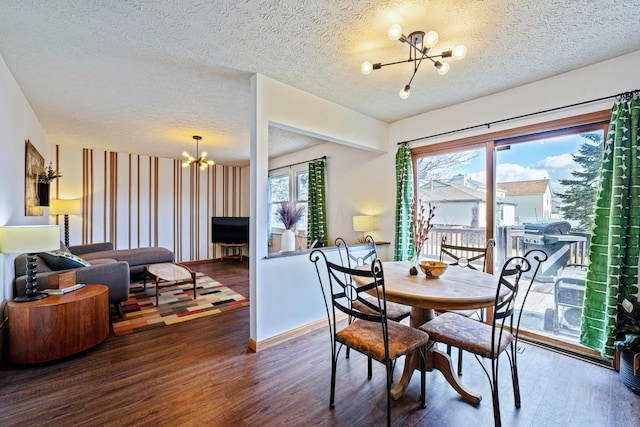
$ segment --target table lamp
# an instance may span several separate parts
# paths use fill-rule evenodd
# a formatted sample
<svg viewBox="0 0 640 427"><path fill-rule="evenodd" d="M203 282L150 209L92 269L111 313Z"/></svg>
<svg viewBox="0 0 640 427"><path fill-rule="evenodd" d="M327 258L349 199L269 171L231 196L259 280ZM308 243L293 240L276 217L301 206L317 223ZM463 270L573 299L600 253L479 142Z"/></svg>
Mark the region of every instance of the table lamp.
<svg viewBox="0 0 640 427"><path fill-rule="evenodd" d="M50 206L49 215L64 215L64 242L67 247L69 244L69 214L82 214L82 204L80 199L55 199L50 201Z"/></svg>
<svg viewBox="0 0 640 427"><path fill-rule="evenodd" d="M33 226L6 226L0 227L0 252L5 253L27 253L26 270L27 274L26 285L26 296L17 297L12 301L21 302L38 300L46 297L47 294L37 294L36 269L36 254L40 252L59 249L60 245L59 235L60 229L58 225L37 225Z"/></svg>
<svg viewBox="0 0 640 427"><path fill-rule="evenodd" d="M358 239L358 243L365 243L365 232L374 230L374 216L353 216L353 231L360 231L361 235Z"/></svg>

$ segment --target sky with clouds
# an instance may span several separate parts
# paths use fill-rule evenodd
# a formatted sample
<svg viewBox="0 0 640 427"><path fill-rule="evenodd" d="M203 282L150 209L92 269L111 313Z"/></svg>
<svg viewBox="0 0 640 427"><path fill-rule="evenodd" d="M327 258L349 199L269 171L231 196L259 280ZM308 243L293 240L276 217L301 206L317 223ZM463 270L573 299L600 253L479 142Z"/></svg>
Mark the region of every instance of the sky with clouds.
<svg viewBox="0 0 640 427"><path fill-rule="evenodd" d="M550 138L510 145L508 149L504 149L497 152L496 172L497 182L509 182L535 180L547 178L551 180L551 187L554 192L563 191L558 180L571 178L571 170L579 170L583 168L573 160L572 153L578 153L580 147L584 141L579 135L568 135ZM484 160L484 150L480 149L477 156L466 165L461 165L454 173L466 174L476 181L485 182Z"/></svg>

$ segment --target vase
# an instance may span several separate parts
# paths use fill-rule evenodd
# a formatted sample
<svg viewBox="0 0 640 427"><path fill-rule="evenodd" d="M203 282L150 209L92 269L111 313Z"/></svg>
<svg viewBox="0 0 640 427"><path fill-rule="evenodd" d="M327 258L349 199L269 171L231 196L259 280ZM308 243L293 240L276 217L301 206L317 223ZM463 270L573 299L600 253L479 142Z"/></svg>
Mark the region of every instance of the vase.
<svg viewBox="0 0 640 427"><path fill-rule="evenodd" d="M43 183L41 182L37 184L37 190L39 202L39 206L49 206L49 199L50 187L49 183Z"/></svg>
<svg viewBox="0 0 640 427"><path fill-rule="evenodd" d="M410 260L410 267L409 274L414 276L417 275L420 269L419 268L420 254L416 251Z"/></svg>
<svg viewBox="0 0 640 427"><path fill-rule="evenodd" d="M620 364L619 373L621 382L631 389L635 394L640 394L640 352L635 352L631 350L622 350L620 354Z"/></svg>
<svg viewBox="0 0 640 427"><path fill-rule="evenodd" d="M295 249L295 233L291 230L286 230L282 233L281 238L281 251L285 252L288 251L294 251Z"/></svg>

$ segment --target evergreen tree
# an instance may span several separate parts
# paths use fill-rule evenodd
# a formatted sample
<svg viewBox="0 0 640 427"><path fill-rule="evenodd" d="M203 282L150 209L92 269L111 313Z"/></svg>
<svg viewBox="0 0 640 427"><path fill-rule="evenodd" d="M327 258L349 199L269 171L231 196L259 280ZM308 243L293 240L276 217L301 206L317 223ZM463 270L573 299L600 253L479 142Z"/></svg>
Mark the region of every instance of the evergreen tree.
<svg viewBox="0 0 640 427"><path fill-rule="evenodd" d="M556 194L563 201L561 207L564 219L577 221L578 225L576 231L589 232L594 212L594 206L598 182L598 176L601 164L603 147L602 135L596 132L580 134L584 141L579 149L579 153L572 155L575 162L580 165L583 169L571 171L572 179L560 180L559 182L566 191Z"/></svg>

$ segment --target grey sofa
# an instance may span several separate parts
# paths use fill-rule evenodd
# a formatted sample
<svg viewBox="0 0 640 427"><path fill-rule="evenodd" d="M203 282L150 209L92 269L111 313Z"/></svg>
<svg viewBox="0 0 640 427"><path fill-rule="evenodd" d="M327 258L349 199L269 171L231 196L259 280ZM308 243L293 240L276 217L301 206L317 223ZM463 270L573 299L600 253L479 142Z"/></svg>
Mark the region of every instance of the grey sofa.
<svg viewBox="0 0 640 427"><path fill-rule="evenodd" d="M111 242L100 243L65 247L61 242L61 251L69 252L80 257L91 264L85 267L75 268L77 282L89 284L103 284L109 287L109 303L113 304L119 316L123 317L122 303L128 299L130 282L132 276L142 273L145 265L166 262L173 262L175 254L167 249L158 247L115 250ZM16 256L15 263L14 296L26 295L26 254ZM55 271L38 256L36 262L37 289L41 290L47 288L49 276L66 270Z"/></svg>

